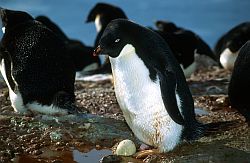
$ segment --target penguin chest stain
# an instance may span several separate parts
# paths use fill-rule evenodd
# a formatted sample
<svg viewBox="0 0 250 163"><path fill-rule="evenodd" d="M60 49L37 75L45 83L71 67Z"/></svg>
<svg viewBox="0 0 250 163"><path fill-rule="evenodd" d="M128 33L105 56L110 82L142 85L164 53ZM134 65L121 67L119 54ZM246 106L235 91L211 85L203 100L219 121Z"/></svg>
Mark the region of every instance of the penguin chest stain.
<svg viewBox="0 0 250 163"><path fill-rule="evenodd" d="M120 54L117 58L110 58L114 80L115 91L118 102L122 110L127 123L133 132L139 139L145 143L159 148L160 151L168 151L172 149L179 143L182 130L182 126L177 124L171 119L166 110L161 96L161 93L159 81L160 80L152 81L149 76L149 71L142 60L138 57L133 46L131 45L126 45L123 49Z"/></svg>

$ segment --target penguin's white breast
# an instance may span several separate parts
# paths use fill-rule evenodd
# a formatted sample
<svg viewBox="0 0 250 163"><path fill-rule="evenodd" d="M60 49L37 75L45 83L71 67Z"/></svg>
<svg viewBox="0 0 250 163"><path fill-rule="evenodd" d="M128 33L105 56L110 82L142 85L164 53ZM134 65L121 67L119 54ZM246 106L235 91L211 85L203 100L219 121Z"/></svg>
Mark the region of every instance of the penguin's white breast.
<svg viewBox="0 0 250 163"><path fill-rule="evenodd" d="M220 58L220 62L222 66L226 69L232 70L234 66L234 63L238 55L239 51L235 52L236 53L230 52L232 51L228 48L227 48L221 53Z"/></svg>
<svg viewBox="0 0 250 163"><path fill-rule="evenodd" d="M100 32L102 28L102 24L100 20L101 18L101 16L100 15L96 15L95 20L95 25L97 32Z"/></svg>
<svg viewBox="0 0 250 163"><path fill-rule="evenodd" d="M3 27L2 28L3 35L5 33L5 29L7 28Z"/></svg>
<svg viewBox="0 0 250 163"><path fill-rule="evenodd" d="M135 52L135 48L131 45L127 44L123 49L120 54L117 58L110 58L110 62L111 62L114 81L116 97L125 117L126 121L134 133L139 139L145 143L158 147L161 143L162 146L167 145L170 150L179 140L182 128L182 126L178 125L171 119L166 110L161 96L161 92L158 78L155 82L150 79L149 75L149 71L142 60L138 56ZM166 142L164 141L169 138Z"/></svg>

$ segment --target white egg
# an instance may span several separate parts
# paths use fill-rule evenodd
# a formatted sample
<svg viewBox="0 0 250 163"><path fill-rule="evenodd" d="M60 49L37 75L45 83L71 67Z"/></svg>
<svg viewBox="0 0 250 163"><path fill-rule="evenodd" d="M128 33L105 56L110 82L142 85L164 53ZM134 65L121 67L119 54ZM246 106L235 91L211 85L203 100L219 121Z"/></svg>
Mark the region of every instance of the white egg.
<svg viewBox="0 0 250 163"><path fill-rule="evenodd" d="M127 139L122 141L118 144L118 145L115 151L115 154L118 155L126 156L130 156L136 153L136 147L133 141Z"/></svg>

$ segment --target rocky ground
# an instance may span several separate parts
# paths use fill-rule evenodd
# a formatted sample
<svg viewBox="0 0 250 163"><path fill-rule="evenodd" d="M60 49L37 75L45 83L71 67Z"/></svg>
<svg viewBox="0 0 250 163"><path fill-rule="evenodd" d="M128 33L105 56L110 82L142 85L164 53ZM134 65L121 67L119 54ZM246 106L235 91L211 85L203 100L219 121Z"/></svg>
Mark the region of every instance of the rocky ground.
<svg viewBox="0 0 250 163"><path fill-rule="evenodd" d="M15 113L10 105L7 88L4 82L0 82L0 162L90 162L87 158L93 158L91 162L98 162L102 156L102 162L118 161L116 162L217 162L250 162L250 129L244 121L244 118L234 109L230 107L227 95L227 88L230 76L230 72L214 67L207 69L202 69L193 75L187 80L195 101L195 106L200 111L196 118L203 123L230 121L230 123L206 136L191 144L184 143L173 151L165 154L150 155L145 158L137 159L133 157L121 157L113 155L111 151L113 146L118 142L124 139L129 139L133 140L138 148L140 143L133 135L123 119L122 113L116 101L112 82L108 80L99 82L95 82L77 81L75 85L77 101L81 114L77 116L72 115L61 117L54 117L42 115L22 115Z"/></svg>

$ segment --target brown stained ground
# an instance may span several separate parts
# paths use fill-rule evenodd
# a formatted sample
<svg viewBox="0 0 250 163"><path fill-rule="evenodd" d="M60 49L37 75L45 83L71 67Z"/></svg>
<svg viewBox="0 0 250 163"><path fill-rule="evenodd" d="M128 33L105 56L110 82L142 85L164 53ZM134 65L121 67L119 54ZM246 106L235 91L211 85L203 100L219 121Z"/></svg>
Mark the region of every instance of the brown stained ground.
<svg viewBox="0 0 250 163"><path fill-rule="evenodd" d="M194 74L187 80L194 98L195 107L204 109L208 114L196 116L198 120L204 123L230 121L231 125L226 125L212 132L208 135L190 144L184 143L173 151L165 154L151 155L143 159L136 159L132 157L121 157L107 154L98 149L110 149L119 141L123 139L131 139L136 143L137 147L140 145L127 126L115 98L114 89L111 81L93 82L89 82L77 81L75 85L76 91L76 97L80 112L85 113L91 113L90 116L76 117L56 118L37 115L20 115L14 112L9 100L6 85L0 81L0 162L86 162L85 158L93 151L103 156L102 162L109 162L113 161L122 162L239 162L250 162L250 130L243 118L236 110L230 107L227 95L227 88L230 76L230 72L214 67L207 69L202 69L198 72ZM86 156L76 160L74 152L82 154L86 153ZM95 158L91 162L98 162L99 158ZM97 116L91 116L93 114Z"/></svg>

